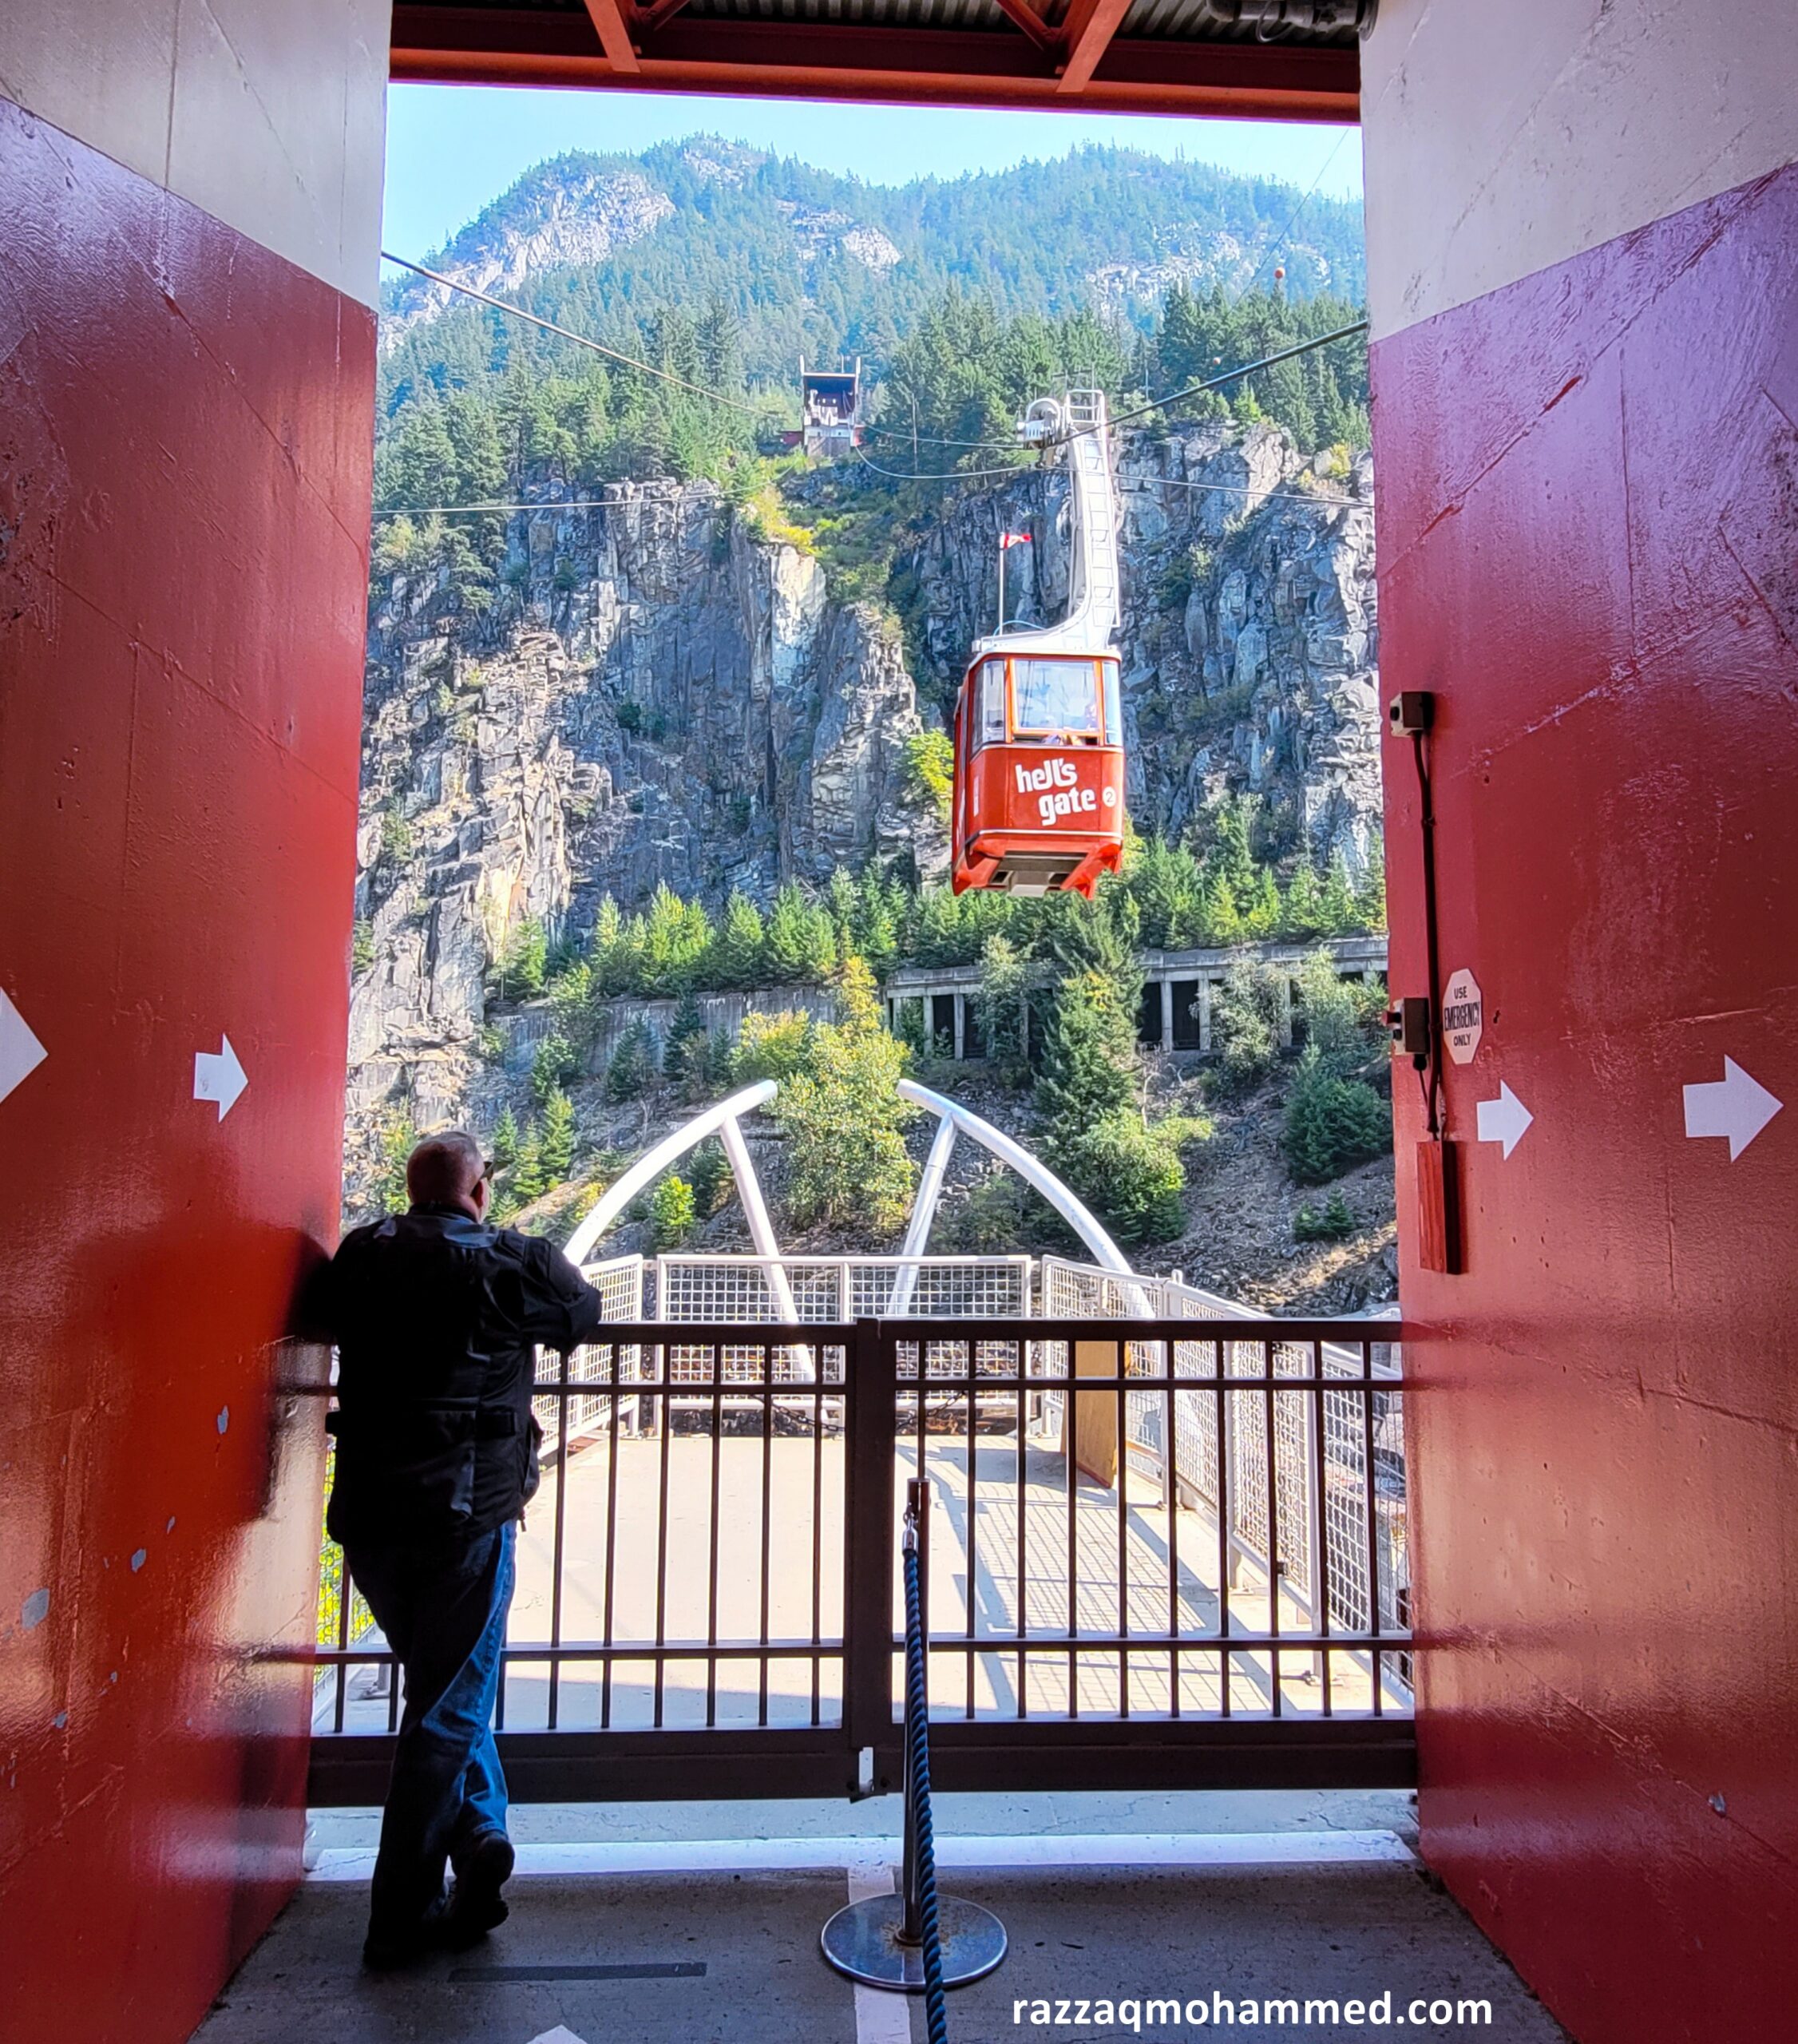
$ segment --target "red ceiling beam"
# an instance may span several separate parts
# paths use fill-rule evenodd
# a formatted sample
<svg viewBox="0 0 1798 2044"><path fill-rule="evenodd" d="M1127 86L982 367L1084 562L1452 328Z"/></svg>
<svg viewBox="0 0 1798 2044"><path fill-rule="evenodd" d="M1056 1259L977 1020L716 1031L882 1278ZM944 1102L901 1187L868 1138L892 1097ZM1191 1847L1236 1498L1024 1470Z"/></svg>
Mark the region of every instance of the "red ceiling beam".
<svg viewBox="0 0 1798 2044"><path fill-rule="evenodd" d="M631 0L585 0L587 10L605 56L613 69L633 74L640 68L634 45L636 9ZM624 10L628 6L633 18L627 22Z"/></svg>
<svg viewBox="0 0 1798 2044"><path fill-rule="evenodd" d="M1359 58L1357 49L1112 38L1086 82L1063 90L1053 54L1014 33L909 29L816 21L730 21L679 14L640 33L635 71L608 59L592 21L574 12L418 6L400 0L393 10L391 74L397 81L549 85L906 103L1093 110L1343 122L1358 119Z"/></svg>
<svg viewBox="0 0 1798 2044"><path fill-rule="evenodd" d="M1038 50L1045 53L1059 52L1061 40L1057 31L1050 26L1029 0L995 0L1002 12L1020 29Z"/></svg>
<svg viewBox="0 0 1798 2044"><path fill-rule="evenodd" d="M1131 0L1072 0L1062 33L1063 64L1057 93L1064 97L1084 93L1131 4Z"/></svg>

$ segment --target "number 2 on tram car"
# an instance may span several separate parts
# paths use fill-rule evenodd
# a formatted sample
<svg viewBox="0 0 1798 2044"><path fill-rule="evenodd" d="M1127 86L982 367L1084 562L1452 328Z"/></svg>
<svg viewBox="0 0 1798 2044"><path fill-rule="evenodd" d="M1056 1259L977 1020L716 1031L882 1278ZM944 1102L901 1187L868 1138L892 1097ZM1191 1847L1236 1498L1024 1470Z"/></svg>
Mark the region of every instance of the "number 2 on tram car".
<svg viewBox="0 0 1798 2044"><path fill-rule="evenodd" d="M1002 639L984 641L967 673L956 708L952 822L954 892L980 886L1032 897L1066 889L1091 897L1099 874L1119 868L1124 828L1124 765L1118 659L1115 656L1004 650Z"/></svg>

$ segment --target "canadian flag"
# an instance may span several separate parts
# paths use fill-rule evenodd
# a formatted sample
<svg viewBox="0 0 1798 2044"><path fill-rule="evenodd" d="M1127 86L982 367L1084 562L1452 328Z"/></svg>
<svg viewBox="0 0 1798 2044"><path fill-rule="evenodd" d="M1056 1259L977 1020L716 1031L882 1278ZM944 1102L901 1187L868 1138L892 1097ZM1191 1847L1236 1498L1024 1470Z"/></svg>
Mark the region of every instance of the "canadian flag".
<svg viewBox="0 0 1798 2044"><path fill-rule="evenodd" d="M1006 532L1001 533L999 542L1000 549L1002 553L1015 547L1031 544L1032 537L1026 533L1016 533Z"/></svg>

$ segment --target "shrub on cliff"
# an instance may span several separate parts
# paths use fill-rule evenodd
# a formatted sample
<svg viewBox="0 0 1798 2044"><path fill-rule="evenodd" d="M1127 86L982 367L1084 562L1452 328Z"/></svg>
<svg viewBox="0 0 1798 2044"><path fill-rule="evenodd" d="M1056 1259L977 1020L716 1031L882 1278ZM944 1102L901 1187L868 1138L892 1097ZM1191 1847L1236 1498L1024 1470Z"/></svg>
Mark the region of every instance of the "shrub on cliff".
<svg viewBox="0 0 1798 2044"><path fill-rule="evenodd" d="M851 956L838 978L836 1020L814 1028L805 1065L783 1083L772 1112L790 1142L788 1208L794 1226L853 1226L880 1235L896 1232L905 1218L917 1175L901 1130L917 1112L896 1091L909 1054L884 1027L873 978L861 959Z"/></svg>
<svg viewBox="0 0 1798 2044"><path fill-rule="evenodd" d="M1301 1056L1285 1109L1282 1144L1292 1176L1301 1184L1322 1184L1391 1149L1392 1135L1390 1103L1363 1080L1333 1076L1328 1060L1317 1044L1308 1044Z"/></svg>

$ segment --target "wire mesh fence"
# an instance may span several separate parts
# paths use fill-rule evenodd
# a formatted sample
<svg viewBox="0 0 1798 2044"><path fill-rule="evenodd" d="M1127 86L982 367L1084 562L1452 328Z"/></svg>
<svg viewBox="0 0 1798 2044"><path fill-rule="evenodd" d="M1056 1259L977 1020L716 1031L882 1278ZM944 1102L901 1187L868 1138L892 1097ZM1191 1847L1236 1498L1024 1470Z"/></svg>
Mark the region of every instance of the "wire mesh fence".
<svg viewBox="0 0 1798 2044"><path fill-rule="evenodd" d="M1227 1530L1234 1570L1268 1573L1270 1490L1282 1535L1279 1571L1283 1591L1315 1621L1325 1615L1318 1584L1327 1583L1329 1622L1346 1629L1365 1628L1373 1611L1387 1630L1400 1629L1408 1619L1409 1587L1402 1405L1397 1392L1324 1392L1320 1398L1273 1388L1211 1398L1176 1389L1169 1399L1135 1392L1126 1396L1126 1448L1140 1465L1165 1476L1182 1496L1217 1515ZM1215 1321L1250 1318L1245 1307L1174 1278L1133 1278L1051 1256L1042 1259L1042 1316L1102 1318L1143 1317ZM1396 1383L1399 1363L1391 1345L1372 1340L1363 1349L1335 1341L1321 1346L1261 1339L1221 1344L1225 1374L1277 1379L1309 1373L1360 1379L1364 1371ZM1154 1345L1134 1342L1127 1345L1126 1374L1147 1374L1159 1367ZM1175 1342L1171 1361L1177 1371L1196 1369L1200 1345ZM1041 1426L1050 1431L1060 1424L1059 1394L1050 1392L1042 1403ZM1394 1674L1408 1682L1409 1657L1394 1657Z"/></svg>

